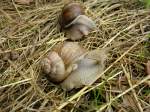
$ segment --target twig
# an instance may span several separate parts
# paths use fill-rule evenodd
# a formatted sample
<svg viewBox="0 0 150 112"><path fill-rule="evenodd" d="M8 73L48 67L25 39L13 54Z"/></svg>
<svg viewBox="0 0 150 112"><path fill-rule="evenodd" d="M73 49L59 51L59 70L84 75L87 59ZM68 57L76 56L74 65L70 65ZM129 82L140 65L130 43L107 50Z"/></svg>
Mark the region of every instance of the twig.
<svg viewBox="0 0 150 112"><path fill-rule="evenodd" d="M22 17L14 1L15 0L12 0L12 2L17 12L20 17L21 19Z"/></svg>
<svg viewBox="0 0 150 112"><path fill-rule="evenodd" d="M23 80L16 82L12 83L2 86L0 86L0 89L7 88L5 87L13 86L18 84L27 82L33 79L31 78Z"/></svg>
<svg viewBox="0 0 150 112"><path fill-rule="evenodd" d="M139 112L143 112L143 110L139 101L138 100L135 90L133 90L135 89L131 90L135 99L135 101L136 101ZM130 79L131 79L130 75L126 70L124 66L122 65L123 70L127 78L128 82L131 88L132 87L133 87L132 83Z"/></svg>

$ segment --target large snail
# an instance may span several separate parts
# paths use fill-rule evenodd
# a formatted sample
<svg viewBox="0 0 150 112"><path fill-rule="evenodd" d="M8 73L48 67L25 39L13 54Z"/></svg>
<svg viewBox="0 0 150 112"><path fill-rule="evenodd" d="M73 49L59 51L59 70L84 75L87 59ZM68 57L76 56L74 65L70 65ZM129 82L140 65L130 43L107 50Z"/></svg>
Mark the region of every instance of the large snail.
<svg viewBox="0 0 150 112"><path fill-rule="evenodd" d="M104 70L104 63L106 59L106 55L104 50L98 50L88 51L81 47L78 43L74 42L66 42L60 45L59 45L51 51L48 54L41 62L43 63L41 64L44 72L49 76L51 80L49 81L60 83L63 89L68 90L70 90L74 88L79 88L85 85L90 85L97 79L99 74Z"/></svg>
<svg viewBox="0 0 150 112"><path fill-rule="evenodd" d="M72 40L78 40L82 38L84 36L89 34L89 32L93 30L96 26L94 22L89 18L85 15L84 8L78 3L69 3L65 5L62 10L62 13L61 13L59 21L61 28L62 29L66 32L67 37L71 39Z"/></svg>
<svg viewBox="0 0 150 112"><path fill-rule="evenodd" d="M41 63L44 73L48 75L52 82L62 82L69 74L72 70L76 68L76 67L73 62L77 59L86 52L85 51L85 50L79 46L77 42L63 42L65 43L61 43L54 47L48 54L41 62Z"/></svg>

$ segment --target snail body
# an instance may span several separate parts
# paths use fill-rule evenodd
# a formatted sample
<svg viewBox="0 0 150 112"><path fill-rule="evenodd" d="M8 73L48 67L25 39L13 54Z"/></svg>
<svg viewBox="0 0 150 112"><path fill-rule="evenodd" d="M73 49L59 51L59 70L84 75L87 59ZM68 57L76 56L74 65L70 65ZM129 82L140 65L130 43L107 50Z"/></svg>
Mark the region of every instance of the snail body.
<svg viewBox="0 0 150 112"><path fill-rule="evenodd" d="M71 73L61 84L62 88L66 90L70 90L74 88L79 88L85 85L90 85L96 81L98 77L99 74L103 72L104 68L104 62L106 58L106 54L102 51L98 50L94 51L92 51L86 54L81 60L77 62L78 68ZM96 57L93 55L97 55Z"/></svg>
<svg viewBox="0 0 150 112"><path fill-rule="evenodd" d="M77 62L78 68L79 69L77 69L70 74L67 78L67 79L62 82L61 85L64 90L70 90L74 88L79 88L83 86L84 85L88 85L92 82L94 82L90 80L92 79L93 81L92 77L93 79L92 75L93 77L96 73L97 75L97 73L99 69L98 65L94 64L97 62L92 62L92 60L84 59L82 59L78 64ZM91 64L89 64L89 61L91 61Z"/></svg>
<svg viewBox="0 0 150 112"><path fill-rule="evenodd" d="M104 68L104 63L106 59L106 55L105 50L96 50L88 51L83 48L76 42L66 42L62 44L60 44L53 49L53 51L50 51L46 57L42 61L42 65L41 63L44 72L50 77L50 81L60 83L60 84L64 90L70 90L74 88L79 88L85 85L90 85L96 81L100 73L103 72Z"/></svg>
<svg viewBox="0 0 150 112"><path fill-rule="evenodd" d="M70 4L66 4L62 10L62 11L59 21L61 28L62 29L66 32L67 36L67 38L70 38L72 40L78 40L80 39L84 36L89 34L89 32L93 30L96 26L94 22L89 18L85 15L84 8L78 3L68 3Z"/></svg>

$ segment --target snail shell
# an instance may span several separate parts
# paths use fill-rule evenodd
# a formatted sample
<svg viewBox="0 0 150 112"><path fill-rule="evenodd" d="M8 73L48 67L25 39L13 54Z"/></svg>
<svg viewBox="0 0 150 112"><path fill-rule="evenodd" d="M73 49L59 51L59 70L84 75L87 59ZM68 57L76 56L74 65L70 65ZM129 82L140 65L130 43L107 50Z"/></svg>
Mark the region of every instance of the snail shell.
<svg viewBox="0 0 150 112"><path fill-rule="evenodd" d="M51 51L53 52L49 52L46 58L44 58L41 62L42 67L45 74L47 74L51 81L54 82L60 82L64 80L67 76L67 74L65 74L65 66L63 61L59 55L58 54L58 53Z"/></svg>
<svg viewBox="0 0 150 112"><path fill-rule="evenodd" d="M80 61L77 61L78 68L72 72L71 73L61 84L62 88L66 90L70 90L74 88L79 88L85 85L90 85L95 82L98 78L100 73L102 73L104 69L104 64L105 66L104 62L106 59L106 55L104 51L102 50L93 50L95 51L91 51L84 55L84 59L83 57Z"/></svg>
<svg viewBox="0 0 150 112"><path fill-rule="evenodd" d="M50 51L46 57L47 58L45 58L41 61L41 65L43 70L45 74L47 74L51 81L54 82L62 82L71 72L77 68L77 65L73 62L76 60L82 55L85 53L85 49L84 49L80 46L79 46L77 42L64 42L66 43L61 43L52 49L54 51Z"/></svg>
<svg viewBox="0 0 150 112"><path fill-rule="evenodd" d="M74 61L86 52L87 52L84 48L79 45L78 42L66 42L59 44L55 49L54 47L54 51L58 52L59 56L61 57L64 62L65 65L67 66L74 62Z"/></svg>
<svg viewBox="0 0 150 112"><path fill-rule="evenodd" d="M45 74L50 74L51 70L51 59L50 61L47 57L45 58L41 61L41 65L42 69Z"/></svg>
<svg viewBox="0 0 150 112"><path fill-rule="evenodd" d="M80 15L83 15L84 14L84 10L82 6L78 3L69 3L67 4L63 7L60 19L60 23L62 27L63 28L67 27L65 26L71 23L74 19Z"/></svg>

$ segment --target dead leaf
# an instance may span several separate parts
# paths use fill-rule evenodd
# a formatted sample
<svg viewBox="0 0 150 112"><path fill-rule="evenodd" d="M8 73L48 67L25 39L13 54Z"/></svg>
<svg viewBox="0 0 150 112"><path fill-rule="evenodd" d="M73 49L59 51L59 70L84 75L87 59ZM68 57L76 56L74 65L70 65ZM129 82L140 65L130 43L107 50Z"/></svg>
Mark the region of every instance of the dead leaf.
<svg viewBox="0 0 150 112"><path fill-rule="evenodd" d="M14 51L10 52L10 59L13 61L17 60L19 56L18 52Z"/></svg>
<svg viewBox="0 0 150 112"><path fill-rule="evenodd" d="M134 112L138 112L138 111L135 100L134 99L132 95L127 94L123 96L123 102L122 106L129 112L130 111Z"/></svg>
<svg viewBox="0 0 150 112"><path fill-rule="evenodd" d="M3 58L2 59L6 61L9 59L13 61L17 60L19 56L19 53L15 51L13 51L3 54Z"/></svg>
<svg viewBox="0 0 150 112"><path fill-rule="evenodd" d="M34 1L32 0L16 0L14 1L20 4L25 4L23 5L27 4L28 5L32 2Z"/></svg>

